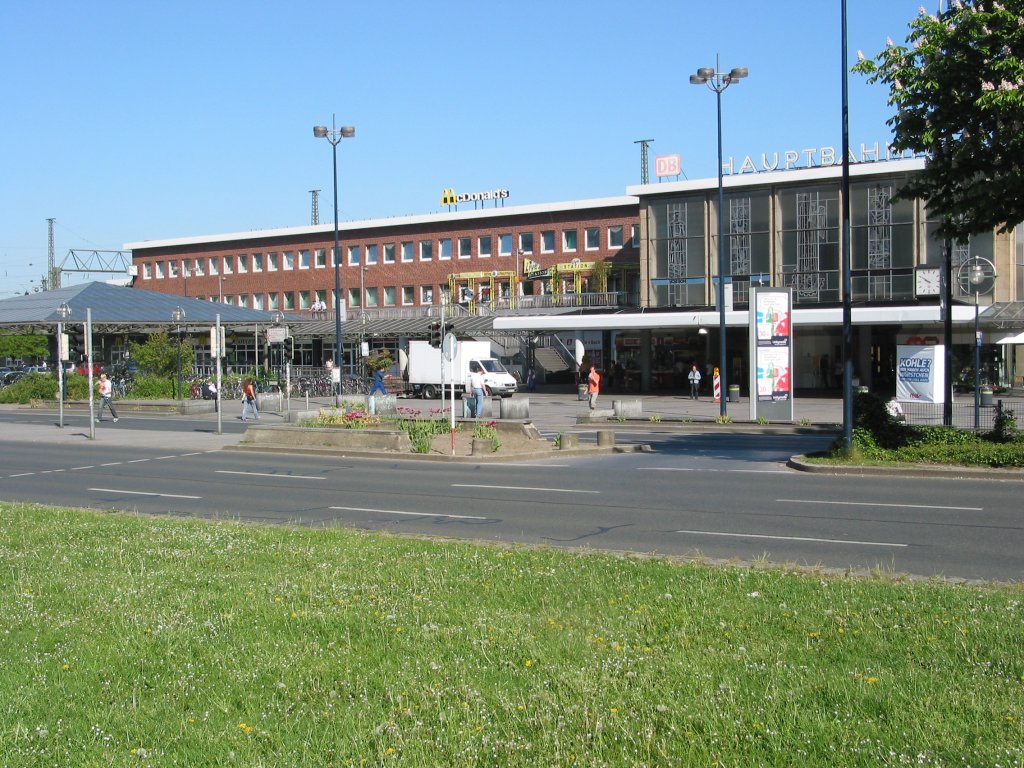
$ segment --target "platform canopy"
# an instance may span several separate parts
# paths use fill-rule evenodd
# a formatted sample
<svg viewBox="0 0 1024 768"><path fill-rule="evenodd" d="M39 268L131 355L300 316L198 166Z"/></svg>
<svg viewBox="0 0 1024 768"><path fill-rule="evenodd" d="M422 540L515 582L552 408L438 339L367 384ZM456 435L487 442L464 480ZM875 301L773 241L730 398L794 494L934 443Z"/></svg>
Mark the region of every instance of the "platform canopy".
<svg viewBox="0 0 1024 768"><path fill-rule="evenodd" d="M91 282L0 300L0 334L26 335L52 332L61 319L58 310L61 304L67 304L72 312L66 322L81 323L86 320L86 308L91 309L93 328L102 333L141 333L152 332L172 325L172 314L179 306L184 312L184 326L213 326L219 313L221 325L230 328L272 323L272 313L196 299L97 282Z"/></svg>

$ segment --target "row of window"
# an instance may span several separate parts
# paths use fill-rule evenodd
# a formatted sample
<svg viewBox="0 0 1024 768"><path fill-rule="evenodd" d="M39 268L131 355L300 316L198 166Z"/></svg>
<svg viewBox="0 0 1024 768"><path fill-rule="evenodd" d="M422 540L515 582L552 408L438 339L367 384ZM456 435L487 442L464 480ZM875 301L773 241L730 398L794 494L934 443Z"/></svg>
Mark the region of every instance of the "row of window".
<svg viewBox="0 0 1024 768"><path fill-rule="evenodd" d="M432 261L435 257L439 260L481 258L491 258L497 244L497 257L509 257L513 255L514 235L502 234L495 237L489 235L407 241L378 244L352 245L345 247L348 266L403 263ZM169 261L143 262L142 279L157 279L226 274L239 274L327 268L327 249L301 249L294 251L243 254ZM535 232L518 234L518 254L532 256L538 243L541 254L556 253L557 234L554 229L539 232L539 243L535 242ZM572 228L561 230L560 253L576 254L579 249L578 238L579 230ZM601 227L583 228L583 251L597 251L601 249ZM623 248L624 244L624 225L610 225L606 231L607 249ZM631 225L630 246L637 249L639 236L637 225Z"/></svg>
<svg viewBox="0 0 1024 768"><path fill-rule="evenodd" d="M263 311L311 311L314 302L321 302L329 308L333 291L325 290L304 290L267 293L214 296L198 296L194 298L216 302L222 299L224 304ZM419 286L402 286L368 287L364 289L367 308L383 307L410 306L416 305L417 293L420 305L433 305L437 287L429 284ZM347 307L360 307L360 289L356 287L347 289Z"/></svg>

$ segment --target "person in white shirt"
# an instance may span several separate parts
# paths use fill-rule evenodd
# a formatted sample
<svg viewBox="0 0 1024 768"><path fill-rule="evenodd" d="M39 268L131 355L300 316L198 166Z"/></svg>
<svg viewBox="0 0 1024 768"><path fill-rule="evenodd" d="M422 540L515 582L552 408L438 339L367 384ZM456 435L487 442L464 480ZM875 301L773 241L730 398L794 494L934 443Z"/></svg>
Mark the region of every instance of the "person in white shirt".
<svg viewBox="0 0 1024 768"><path fill-rule="evenodd" d="M95 423L100 423L102 419L103 408L105 407L109 409L113 422L117 423L118 417L112 402L112 382L108 379L107 374L102 372L96 386L99 394L100 400L99 410L96 415Z"/></svg>

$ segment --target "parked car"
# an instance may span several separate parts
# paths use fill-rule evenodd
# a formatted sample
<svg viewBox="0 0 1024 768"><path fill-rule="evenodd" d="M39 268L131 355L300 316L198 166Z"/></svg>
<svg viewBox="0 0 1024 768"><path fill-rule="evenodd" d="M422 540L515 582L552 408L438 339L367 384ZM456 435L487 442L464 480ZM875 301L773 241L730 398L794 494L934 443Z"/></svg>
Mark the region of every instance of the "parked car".
<svg viewBox="0 0 1024 768"><path fill-rule="evenodd" d="M26 374L31 373L50 373L51 371L49 367L45 365L29 365L27 366L23 366L21 370Z"/></svg>
<svg viewBox="0 0 1024 768"><path fill-rule="evenodd" d="M0 388L9 386L17 381L26 374L22 371L18 371L8 370L7 372L0 374Z"/></svg>
<svg viewBox="0 0 1024 768"><path fill-rule="evenodd" d="M84 361L76 365L75 372L82 375L88 375L89 371L89 365L88 361ZM92 371L94 376L98 376L103 370L102 364L98 362L92 362Z"/></svg>

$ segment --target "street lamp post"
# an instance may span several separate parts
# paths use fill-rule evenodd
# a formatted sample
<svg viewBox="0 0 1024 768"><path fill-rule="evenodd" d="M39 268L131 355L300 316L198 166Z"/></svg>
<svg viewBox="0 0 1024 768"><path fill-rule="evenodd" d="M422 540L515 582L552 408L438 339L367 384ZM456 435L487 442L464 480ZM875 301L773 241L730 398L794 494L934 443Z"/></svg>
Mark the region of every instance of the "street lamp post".
<svg viewBox="0 0 1024 768"><path fill-rule="evenodd" d="M64 323L71 317L71 310L68 304L65 302L60 304L57 310L58 317L57 334L58 395L59 405L59 427L63 429L64 423L65 376L64 367L64 354L65 350L64 337Z"/></svg>
<svg viewBox="0 0 1024 768"><path fill-rule="evenodd" d="M696 85L706 85L716 93L717 116L718 196L718 272L717 301L719 309L720 353L720 415L727 416L727 363L725 289L724 195L722 167L723 163L721 94L731 85L748 76L748 69L744 67L733 68L728 73L719 71L720 61L716 56L716 68L704 67L697 70L696 74L690 76L689 83Z"/></svg>
<svg viewBox="0 0 1024 768"><path fill-rule="evenodd" d="M981 377L980 373L982 336L980 325L980 295L989 293L995 286L996 273L994 265L989 259L977 255L959 266L957 277L961 292L974 295L975 314L974 328L975 334L974 357L974 427L977 432L980 426L980 397Z"/></svg>
<svg viewBox="0 0 1024 768"><path fill-rule="evenodd" d="M177 399L182 400L182 388L181 337L182 330L181 325L185 318L185 311L179 306L172 310L171 319L177 326Z"/></svg>
<svg viewBox="0 0 1024 768"><path fill-rule="evenodd" d="M314 126L313 133L316 138L325 138L332 144L334 199L334 257L335 279L335 367L342 366L342 347L340 305L341 297L340 266L340 242L338 198L337 146L343 138L350 138L355 136L355 128L351 126L343 126L335 129L334 117L332 115L332 129L322 125ZM339 378L339 391L341 386Z"/></svg>

